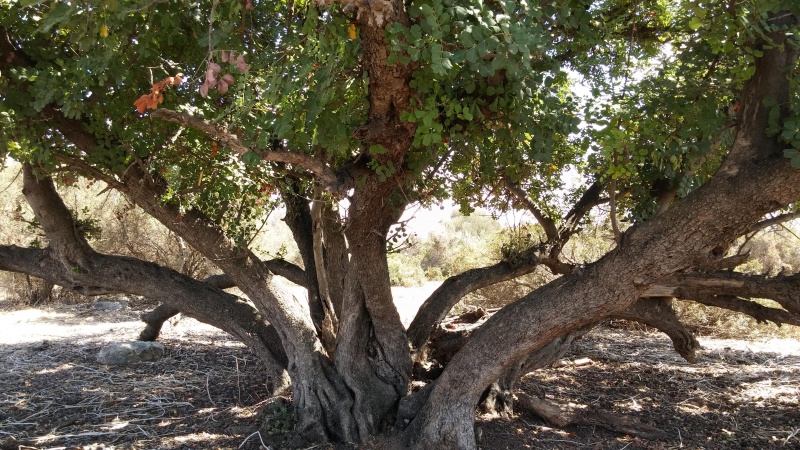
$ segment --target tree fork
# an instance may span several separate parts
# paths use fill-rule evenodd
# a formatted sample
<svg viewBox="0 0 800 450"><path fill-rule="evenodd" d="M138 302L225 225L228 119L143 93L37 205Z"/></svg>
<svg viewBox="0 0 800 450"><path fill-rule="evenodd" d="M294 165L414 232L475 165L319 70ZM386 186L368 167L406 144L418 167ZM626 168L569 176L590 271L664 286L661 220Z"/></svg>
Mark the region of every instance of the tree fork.
<svg viewBox="0 0 800 450"><path fill-rule="evenodd" d="M769 113L761 102L768 96L783 104L788 100L788 84L786 73L795 63L795 49L779 34L772 37L778 45L764 51L764 55L756 61L756 74L747 82L742 95L742 124L729 154L716 174L703 186L651 221L628 230L619 246L595 263L546 285L506 307L491 318L456 356L437 382L426 404L404 434L406 443L419 448L451 448L474 449L473 410L483 390L520 357L542 346L560 334L584 326L596 318L612 314L629 306L651 285L679 271L707 265L719 259L714 253L715 248L736 238L767 214L796 200L800 195L800 171L792 168L788 160L782 156L780 143L765 134Z"/></svg>

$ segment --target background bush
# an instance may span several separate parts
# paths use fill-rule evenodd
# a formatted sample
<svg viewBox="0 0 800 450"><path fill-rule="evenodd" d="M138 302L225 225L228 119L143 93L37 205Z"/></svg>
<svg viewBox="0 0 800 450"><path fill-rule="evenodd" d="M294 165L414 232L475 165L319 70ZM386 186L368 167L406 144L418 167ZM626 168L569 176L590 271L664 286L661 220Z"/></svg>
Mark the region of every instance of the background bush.
<svg viewBox="0 0 800 450"><path fill-rule="evenodd" d="M411 287L442 280L470 269L513 260L519 253L543 238L539 225L525 223L503 226L486 211L477 211L469 216L456 212L440 229L422 237L412 235L402 250L390 254L388 260L392 286ZM122 195L81 178L73 179L65 175L57 178L59 191L96 250L106 253L126 255L152 261L198 279L202 279L217 270L212 261L207 260L159 223L128 203ZM797 273L800 269L800 226L791 223L771 228L737 242L730 253L749 253L752 259L735 270L745 273L775 275ZM778 336L800 338L800 328L758 323L751 317L690 302L675 301L675 307L684 322L696 333L735 338L747 335L754 337ZM21 193L22 178L19 166L9 166L0 171L0 234L3 244L44 247L47 243ZM496 284L469 294L459 303L454 312L477 307L492 308L503 306L556 278L546 268L539 268L532 273L514 280ZM65 302L87 301L82 296L66 293L32 277L0 271L0 298L11 304L35 305L50 300ZM302 266L299 252L288 228L283 221L284 211L278 210L271 213L254 239L252 248L262 258L282 258ZM582 265L595 261L613 247L613 239L607 223L597 220L587 224L564 248L562 255L570 263ZM639 329L643 326L617 322L619 326ZM771 301L763 300L764 305L776 307Z"/></svg>

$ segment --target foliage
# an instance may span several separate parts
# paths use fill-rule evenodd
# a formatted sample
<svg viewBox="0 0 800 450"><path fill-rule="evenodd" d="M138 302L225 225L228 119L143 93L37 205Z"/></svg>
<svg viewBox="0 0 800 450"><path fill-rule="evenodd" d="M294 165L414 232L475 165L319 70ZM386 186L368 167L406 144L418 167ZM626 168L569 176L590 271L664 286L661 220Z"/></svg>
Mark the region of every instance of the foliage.
<svg viewBox="0 0 800 450"><path fill-rule="evenodd" d="M385 32L392 51L389 61L414 66L412 107L402 117L417 126L407 165L418 173L415 196L425 201L452 196L465 212L484 204L506 211L513 205L492 188L503 175L520 184L556 219L560 213L556 200L566 170L577 165L586 178L615 179L626 194L619 202L633 222L649 219L657 206L649 186L659 181L685 196L712 173L731 141L737 117L737 92L754 71L754 60L761 54L748 44L779 26L769 20L769 12L791 7L787 2L749 0L737 6L649 0L631 7L623 2L572 0L555 5L515 1L490 2L437 0L409 3L410 26L395 21ZM76 153L60 136L42 132L35 118L53 103L69 118L87 119L102 141L103 151L89 155L90 164L117 177L138 158L146 158L150 169L164 174L172 186L166 200L201 209L220 220L231 237L244 245L254 234L256 217L273 207L265 194L281 183L287 172L261 163L255 151L240 158L205 134L156 121L139 120L131 111L166 106L224 124L241 134L244 144L258 151L280 146L342 164L378 147L363 148L351 133L363 123L367 113L367 75L359 65L363 50L354 27L345 15L322 9L313 2L216 2L209 4L131 0L98 5L60 2L4 2L2 26L12 30L35 64L6 72L2 89L3 152L53 169L55 152ZM769 128L787 143L786 157L797 160L798 83L795 79L791 115ZM375 162L371 169L391 174L394 168ZM12 89L14 83L27 83L28 90ZM131 29L136 39L125 38Z"/></svg>
<svg viewBox="0 0 800 450"><path fill-rule="evenodd" d="M795 224L791 223L765 230L746 241L742 239L738 252L750 254L751 259L746 264L737 268L739 272L754 274L774 276L779 274L788 275L800 272L800 228Z"/></svg>
<svg viewBox="0 0 800 450"><path fill-rule="evenodd" d="M406 253L393 253L388 256L388 261L390 277L390 284L393 286L409 287L422 285L428 280L426 272L422 270L420 258Z"/></svg>
<svg viewBox="0 0 800 450"><path fill-rule="evenodd" d="M798 45L797 3L789 0L745 0L738 2L583 0L532 2L525 0L433 0L385 1L325 0L210 2L126 0L84 2L0 0L0 155L33 165L38 176L50 176L65 186L98 180L121 191L173 231L151 227L146 238L136 233L150 223L119 197L106 196L117 208L105 207L94 215L120 214L118 222L136 222L135 228L104 229L96 247L153 260L199 277L211 264L186 250L183 238L226 271L253 302L227 305L255 307L282 339L297 397L296 425L312 438L365 441L395 408L410 380L411 355L394 313L387 282L414 283L429 275L448 277L499 261L518 267L529 249L552 267L592 262L614 245L620 250L601 262L600 267L643 269L641 284L635 274L603 282L618 288L585 300L585 308L578 308L566 290L592 282L593 271L574 270L572 283L553 284L509 310L537 321L531 306L540 298L550 298L549 320L568 329L633 300L647 286L679 270L708 266L697 248L719 257L713 239L730 240L758 216L790 202L773 191L769 200L736 214L732 195L717 203L732 225L692 235L667 264L655 262L680 233L679 226L660 234L651 231L667 220L643 226L626 247L616 217L634 225L654 219L676 199L690 195L716 172L739 132L751 139L763 126L780 146L770 164L783 157L800 166L800 72L793 66L774 84L790 83L789 98L762 99L771 116L754 125L754 96L738 97L776 46ZM468 357L454 359L409 430L451 439L451 447L471 447L472 435L461 428L475 406L442 391L467 372L479 378L461 391L481 390L522 352L554 333L549 324L533 330L525 322L496 319L488 327L516 329L519 335L490 366L477 364ZM303 305L297 297L280 295L268 267L257 260L258 237L289 191L314 217L296 216L309 230L292 229L303 249L313 246L321 305ZM444 231L400 254L385 255L405 245L402 227L394 240L386 234L408 203L433 204L451 198L464 215L487 208L497 214L526 207L542 225L504 229L478 216L456 218ZM553 279L539 270L527 276L482 292L500 305ZM329 231L339 225L317 215L321 201L337 202L350 261ZM258 347L263 320L243 321L231 328ZM614 236L610 239L589 208L607 202ZM107 240L109 235L157 243L146 251ZM62 259L74 278L92 275L66 253ZM285 256L292 250L273 239L262 254ZM487 362L494 348L477 344L466 347ZM580 226L591 231L565 249L561 246ZM478 342L500 343L493 331L477 333ZM579 198L586 201L573 222L571 208ZM715 217L685 213L707 226ZM452 406L457 413L447 420L434 417ZM764 255L777 255L777 247L765 246ZM358 402L368 391L375 402ZM642 248L642 258L625 265Z"/></svg>

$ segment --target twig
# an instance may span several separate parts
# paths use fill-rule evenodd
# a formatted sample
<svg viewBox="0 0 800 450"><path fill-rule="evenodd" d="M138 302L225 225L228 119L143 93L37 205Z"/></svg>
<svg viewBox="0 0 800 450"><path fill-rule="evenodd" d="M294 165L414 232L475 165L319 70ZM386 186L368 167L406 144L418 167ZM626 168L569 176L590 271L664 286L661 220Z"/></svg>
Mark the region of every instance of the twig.
<svg viewBox="0 0 800 450"><path fill-rule="evenodd" d="M262 437L259 431L255 431L255 432L251 434L246 438L242 442L237 448L241 448L249 439L255 435L257 435L261 444L264 448L268 450L272 450L271 447L267 446L263 441Z"/></svg>
<svg viewBox="0 0 800 450"><path fill-rule="evenodd" d="M118 434L118 431L110 431L108 432L89 432L74 434L55 435L51 434L35 438L35 442L39 443L61 439L87 437L104 436Z"/></svg>
<svg viewBox="0 0 800 450"><path fill-rule="evenodd" d="M796 428L784 441L783 446L786 446L789 441L790 440L799 434L800 434L800 428Z"/></svg>
<svg viewBox="0 0 800 450"><path fill-rule="evenodd" d="M209 381L210 375L211 374L207 373L206 382L206 389L208 397L210 401L215 407L217 406L215 402L213 400L211 396L209 386Z"/></svg>

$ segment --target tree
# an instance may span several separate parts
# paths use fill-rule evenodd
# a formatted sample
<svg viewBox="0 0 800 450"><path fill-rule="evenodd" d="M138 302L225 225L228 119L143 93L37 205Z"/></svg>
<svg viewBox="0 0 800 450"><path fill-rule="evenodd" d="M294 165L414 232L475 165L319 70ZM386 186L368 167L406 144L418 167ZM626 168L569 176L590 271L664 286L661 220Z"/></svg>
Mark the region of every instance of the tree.
<svg viewBox="0 0 800 450"><path fill-rule="evenodd" d="M757 279L724 271L745 259L728 253L731 242L768 220L788 217L800 195L800 83L796 66L799 7L792 0L755 0L735 4L572 0L561 3L362 0L267 2L248 0L205 4L117 0L101 4L66 2L4 2L0 25L0 113L4 154L24 162L24 193L49 241L44 249L0 245L0 269L28 273L89 296L117 290L163 301L167 313L178 309L236 335L272 367L285 368L291 380L297 435L306 440L360 442L392 426L402 429L405 442L417 448L474 448L473 410L488 386L515 373L602 319L616 315L641 320L669 331L680 351L690 356L693 343L663 298L678 296L797 325L797 276ZM431 203L449 196L463 207L527 208L542 227L542 240L508 251L499 263L451 276L428 300L406 332L392 302L387 261L387 235L408 203ZM108 184L202 253L224 274L206 283L136 258L96 253L81 234L54 186L77 173ZM420 392L409 393L414 361L422 361L431 331L459 298L475 289L531 272L540 264L563 276L503 308L469 336L438 377ZM561 250L595 206L608 203L617 246L598 261L579 265L563 260ZM282 203L304 266L259 258L248 245L264 212ZM560 207L561 178L570 167L579 168L587 182L565 196L572 203ZM301 301L281 290L275 277L285 277L308 288L308 298ZM786 309L760 309L741 297L771 296ZM585 98L571 94L572 77L592 93ZM237 285L248 299L238 298L220 288ZM633 226L622 232L620 214Z"/></svg>

